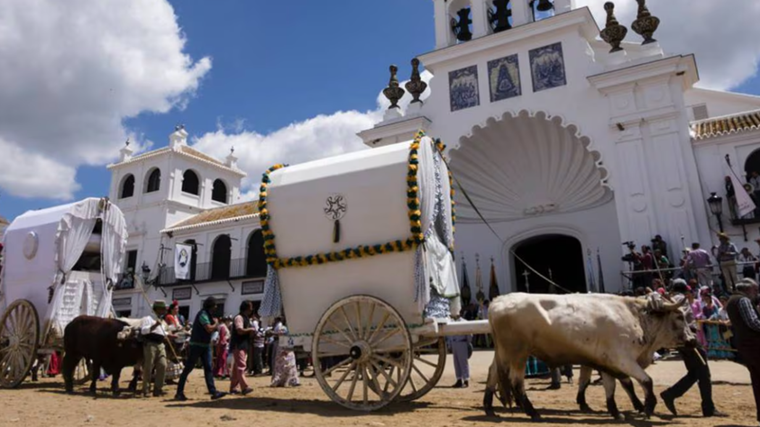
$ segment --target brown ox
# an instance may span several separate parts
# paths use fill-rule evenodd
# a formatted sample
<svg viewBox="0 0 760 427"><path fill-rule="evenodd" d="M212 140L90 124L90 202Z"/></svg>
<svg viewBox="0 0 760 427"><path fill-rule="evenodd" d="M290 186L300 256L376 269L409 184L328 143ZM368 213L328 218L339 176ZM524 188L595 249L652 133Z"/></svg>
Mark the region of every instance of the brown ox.
<svg viewBox="0 0 760 427"><path fill-rule="evenodd" d="M550 295L515 293L496 298L490 305L489 319L495 344L494 365L490 371L484 402L486 413L493 416L493 393L499 388L505 403L511 404L513 397L533 420L541 419L525 393L524 382L525 365L529 356L533 355L551 366L578 364L598 369L605 374L605 389L614 388L614 378L624 379L630 377L640 382L646 393L644 409L648 416L652 414L657 403L652 386L652 380L643 368L651 364L654 352L659 348L695 345L696 338L687 325L680 304L663 303L657 295L649 300L598 294ZM608 407L614 416L618 416L613 397L608 390Z"/></svg>
<svg viewBox="0 0 760 427"><path fill-rule="evenodd" d="M130 325L124 321L87 316L79 316L67 325L64 332L64 345L65 351L63 363L63 375L67 392L73 392L73 373L82 358L92 362L91 372L92 376L92 382L90 388L92 394L96 394L96 383L102 367L112 378L112 391L114 395L119 395L119 388L118 384L122 367L138 365L142 360L142 344L131 334ZM137 385L134 378L130 390Z"/></svg>

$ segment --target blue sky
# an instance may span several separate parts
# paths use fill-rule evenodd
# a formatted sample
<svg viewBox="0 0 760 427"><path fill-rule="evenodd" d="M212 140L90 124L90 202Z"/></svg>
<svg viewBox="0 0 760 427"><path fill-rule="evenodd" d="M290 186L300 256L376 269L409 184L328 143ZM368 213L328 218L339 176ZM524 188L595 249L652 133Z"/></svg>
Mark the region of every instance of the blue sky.
<svg viewBox="0 0 760 427"><path fill-rule="evenodd" d="M167 137L177 123L184 123L192 136L215 131L219 122L229 127L242 118L246 129L268 133L294 122L344 109L368 110L375 108L377 93L387 84L389 63L398 63L401 77L409 74L409 62L414 55L430 51L434 44L433 21L433 3L429 0L384 0L380 2L351 1L325 2L302 1L280 2L173 0L172 4L187 42L184 50L194 59L211 56L213 66L184 110L176 108L165 114L145 113L123 121L127 128L160 146L167 144ZM108 194L110 174L102 165L78 167L76 178L82 188L74 194L75 199ZM20 198L1 192L0 197L0 214L11 219L27 210L51 206L62 202L43 198Z"/></svg>
<svg viewBox="0 0 760 427"><path fill-rule="evenodd" d="M13 141L13 135L24 134L0 119L0 152L12 153L3 142L4 136L20 150L17 158L7 154L5 167L0 153L0 214L11 219L25 211L55 205L70 199L107 195L111 176L104 166L114 159L127 134L141 144L153 143L153 149L164 145L175 124L184 123L193 138L200 138L203 148L231 142L238 133L241 141L276 150L280 133L290 124L308 122L320 115L333 116L339 111L353 110L366 123L377 109L377 96L388 80L388 64L398 63L402 80L408 77L411 57L434 49L433 0L402 0L322 2L295 0L289 2L169 0L177 19L175 25L164 0L137 0L125 3L113 2L101 11L88 0L72 0L64 7L47 0L38 0L34 11L22 0L8 0L0 6L0 29L5 19L29 10L29 20L23 24L36 34L51 30L45 42L59 42L83 51L92 48L92 57L63 56L64 66L79 60L83 65L70 73L46 74L42 84L33 80L17 83L40 98L13 121L26 121L43 128L51 119L37 112L53 98L59 85L78 78L83 82L68 95L84 92L89 82L100 82L98 73L108 76L93 96L80 103L63 101L64 110L83 108L83 118L102 108L107 120L119 121L102 132L70 131L59 139L54 131L42 138L35 132ZM723 88L734 86L741 92L760 94L760 78L754 75L760 51L755 45L740 45L736 40L756 40L760 33L746 38L732 31L745 31L752 26L736 25L712 34L708 40L728 41L724 50L701 40L700 21L708 22L723 10L718 5L688 12L695 15L684 17L686 0L674 0L656 10L664 20L659 39L674 52L696 52L701 74L710 87ZM40 31L34 19L57 7L62 7L61 29L71 27L65 13L92 18L94 24L111 15L117 24L83 26L79 35L46 27L46 21L39 17ZM359 125L354 124L334 138L349 138L336 147L321 134L311 136L311 153L318 156L321 142L326 154L350 148L346 144L361 144L352 135ZM21 65L18 78L39 70L23 70L23 64L45 63L49 58L34 57L27 63L24 57L35 43L28 35L6 58ZM118 50L105 53L81 40L120 40ZM167 66L182 84L164 81L151 88L151 77ZM129 73L151 68L132 59L151 56L154 67L139 85ZM18 189L39 175L51 183L46 193L44 181L29 193ZM70 172L69 183L57 191L58 178L49 171ZM622 22L635 12L632 5L619 5L618 17ZM674 16L693 22L694 36L679 27ZM76 160L84 144L99 153L81 161ZM578 0L589 5L600 20L601 0ZM158 34L143 40L128 30L145 24L144 34ZM13 112L17 107L2 104L5 92L0 78L0 111ZM21 164L11 180L4 179L2 169ZM126 57L124 67L100 66L104 62L117 61ZM127 101L110 100L111 88L118 93ZM177 45L177 24L186 43ZM129 91L145 91L138 100L133 100ZM176 65L182 54L188 55L188 64ZM341 124L356 118L340 116ZM100 99L105 104L87 111ZM62 68L51 61L48 70ZM150 97L152 91L161 92L156 100ZM747 19L757 20L758 13L752 12ZM37 195L22 198L11 193ZM260 170L246 170L256 176ZM226 145L214 154L228 150ZM123 11L109 9L132 7Z"/></svg>

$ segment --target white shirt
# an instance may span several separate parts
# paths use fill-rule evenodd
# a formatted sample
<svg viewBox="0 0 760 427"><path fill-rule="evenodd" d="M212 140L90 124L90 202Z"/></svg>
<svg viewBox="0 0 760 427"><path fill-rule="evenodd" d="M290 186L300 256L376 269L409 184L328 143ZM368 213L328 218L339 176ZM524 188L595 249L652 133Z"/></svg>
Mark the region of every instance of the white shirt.
<svg viewBox="0 0 760 427"><path fill-rule="evenodd" d="M164 323L163 321L159 321L161 325L151 331L151 329L156 322L156 320L149 316L141 318L140 329L141 335L157 334L155 335L165 336L167 335Z"/></svg>

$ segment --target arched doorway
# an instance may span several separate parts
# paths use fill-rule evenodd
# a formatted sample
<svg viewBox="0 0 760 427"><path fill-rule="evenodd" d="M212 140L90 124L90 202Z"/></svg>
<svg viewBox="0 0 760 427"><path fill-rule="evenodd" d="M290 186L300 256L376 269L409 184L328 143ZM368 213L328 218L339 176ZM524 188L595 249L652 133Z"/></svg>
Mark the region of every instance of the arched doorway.
<svg viewBox="0 0 760 427"><path fill-rule="evenodd" d="M513 247L514 252L527 264L542 275L553 280L555 283L573 293L578 292L583 293L587 292L587 287L582 246L579 240L570 236L558 234L545 234L524 240ZM547 281L528 269L523 263L515 257L514 266L516 288L518 292L543 293L566 293L555 288ZM529 290L526 286L526 277L529 285Z"/></svg>
<svg viewBox="0 0 760 427"><path fill-rule="evenodd" d="M231 241L229 236L225 234L218 236L213 245L212 253L211 279L217 280L229 278L230 274L231 258Z"/></svg>

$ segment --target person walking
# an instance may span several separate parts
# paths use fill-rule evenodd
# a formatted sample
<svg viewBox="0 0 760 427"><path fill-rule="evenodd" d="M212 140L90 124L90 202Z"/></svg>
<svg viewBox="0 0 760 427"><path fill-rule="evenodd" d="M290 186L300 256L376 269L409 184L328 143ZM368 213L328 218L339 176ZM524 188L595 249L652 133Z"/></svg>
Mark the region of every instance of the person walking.
<svg viewBox="0 0 760 427"><path fill-rule="evenodd" d="M219 319L212 318L211 314L217 307L214 297L208 297L203 304L203 309L197 314L193 323L191 335L189 353L185 363L185 366L180 378L175 399L179 401L187 401L184 390L189 375L193 370L199 359L203 367L205 380L208 391L211 395L211 399L214 400L224 397L226 393L218 391L215 386L212 368L212 353L211 339L212 333L218 329L220 323Z"/></svg>
<svg viewBox="0 0 760 427"><path fill-rule="evenodd" d="M162 319L166 312L166 303L160 300L156 300L153 305L153 310L157 317L156 321L149 316L142 319L140 326L140 333L143 339L143 396L148 398L151 385L153 385L153 397L159 397L165 395L163 388L165 381L167 362L166 352L164 343L167 338L166 325Z"/></svg>
<svg viewBox="0 0 760 427"><path fill-rule="evenodd" d="M456 383L451 388L468 388L470 376L469 360L472 350L472 335L460 335L458 336L451 336L447 338L448 344L453 356L456 379ZM454 321L459 321L459 316L452 316Z"/></svg>
<svg viewBox="0 0 760 427"><path fill-rule="evenodd" d="M256 331L251 325L250 319L253 311L253 307L251 301L243 301L240 306L239 314L234 318L232 326L230 342L230 351L232 352L234 361L232 370L230 388L230 393L234 394L238 393L237 388L240 387L240 391L244 396L253 391L248 385L245 378L248 352L251 344L251 335Z"/></svg>
<svg viewBox="0 0 760 427"><path fill-rule="evenodd" d="M214 372L215 379L226 379L229 377L230 373L227 367L227 358L229 350L230 330L228 326L229 321L227 317L225 317L220 324L218 330L219 333L218 338L215 344L216 364Z"/></svg>
<svg viewBox="0 0 760 427"><path fill-rule="evenodd" d="M760 357L760 320L756 306L758 302L758 285L753 279L744 279L736 285L736 294L729 299L726 308L727 313L734 331L734 342L739 354L740 362L748 368L755 400L757 420L760 424Z"/></svg>
<svg viewBox="0 0 760 427"><path fill-rule="evenodd" d="M729 236L725 233L719 233L718 236L720 243L717 247L716 259L718 260L723 277L725 281L724 286L727 290L733 292L734 286L738 281L736 260L738 255L738 251L735 245L730 240Z"/></svg>
<svg viewBox="0 0 760 427"><path fill-rule="evenodd" d="M256 331L252 333L253 339L253 347L252 351L253 363L253 375L262 375L264 370L263 362L263 358L265 346L265 337L261 327L260 319L257 314L253 314L252 328Z"/></svg>
<svg viewBox="0 0 760 427"><path fill-rule="evenodd" d="M677 349L688 371L686 375L675 384L660 394L664 404L673 415L678 416L674 401L684 395L694 384L698 382L702 403L702 412L704 417L710 417L723 415L716 410L712 397L711 373L707 361L707 353L699 343L695 348L681 348ZM690 291L685 281L681 279L676 279L673 284L672 290L674 294L672 298L674 302L679 303L686 299L686 294ZM693 312L687 308L684 312L686 321L691 330L696 334L698 327Z"/></svg>

